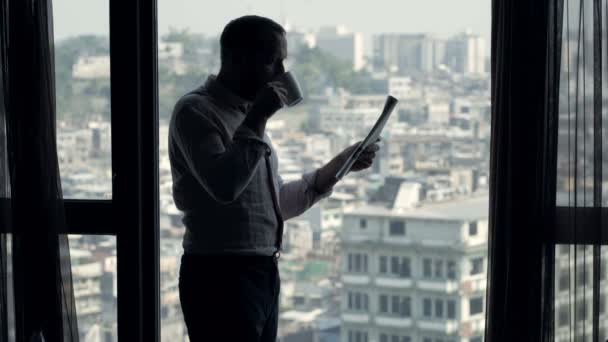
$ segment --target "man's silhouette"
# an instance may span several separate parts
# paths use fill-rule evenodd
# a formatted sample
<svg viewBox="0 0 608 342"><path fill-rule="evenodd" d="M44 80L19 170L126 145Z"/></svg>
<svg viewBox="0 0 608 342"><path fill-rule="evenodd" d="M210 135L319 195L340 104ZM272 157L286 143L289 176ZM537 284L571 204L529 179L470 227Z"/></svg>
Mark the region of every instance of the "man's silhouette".
<svg viewBox="0 0 608 342"><path fill-rule="evenodd" d="M277 264L283 231L283 221L301 214L322 198L329 196L336 181L333 177L355 145L349 147L321 168L305 174L298 181L284 182L278 174L278 159L265 130L267 120L284 105L286 89L273 79L285 72L283 62L287 55L286 32L280 25L269 19L256 16L246 16L230 21L221 34L221 69L216 77L211 74L203 85L181 98L176 105L171 118L169 136L169 151L173 180L173 195L176 205L184 214L183 220L186 230L183 242L184 254L181 261L179 284L180 299L190 341L275 341L277 333L279 288L280 284ZM352 170L357 171L370 167L379 145L375 144L368 147L355 164Z"/></svg>

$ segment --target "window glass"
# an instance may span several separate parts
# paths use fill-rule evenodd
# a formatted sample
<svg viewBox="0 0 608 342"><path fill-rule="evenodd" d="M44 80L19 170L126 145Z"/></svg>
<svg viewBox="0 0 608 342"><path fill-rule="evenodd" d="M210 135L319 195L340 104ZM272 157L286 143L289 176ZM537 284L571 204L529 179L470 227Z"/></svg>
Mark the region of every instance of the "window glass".
<svg viewBox="0 0 608 342"><path fill-rule="evenodd" d="M112 197L111 130L110 119L110 67L109 44L109 2L105 0L82 2L71 0L59 0L53 2L54 32L56 110L57 150L64 198L91 199L108 199Z"/></svg>
<svg viewBox="0 0 608 342"><path fill-rule="evenodd" d="M286 182L298 181L303 173L321 167L348 146L364 138L378 116L389 93L400 100L384 130L374 165L367 170L350 173L334 186L332 195L314 204L310 209L287 222L305 226L308 232L297 239L291 239L279 262L281 279L279 339L289 341L309 332L330 341L353 341L368 338L362 332L369 330L369 340L378 342L381 330L389 338L411 336L413 341L423 341L417 321L423 317L422 299L428 297L432 314L436 298L450 298L466 304L470 296L485 296L485 270L471 278L469 259L487 254L487 231L490 135L490 3L486 0L457 1L435 0L416 2L382 0L363 2L342 0L320 1L223 0L212 6L193 0L176 1L162 0L158 2L159 30L159 139L162 255L172 260L161 275L161 297L173 308L162 319L162 341L183 341L185 330L175 322L182 322L176 285L184 226L171 196L172 184L167 144L169 119L176 101L221 69L219 35L228 21L250 13L273 19L287 30L288 54L284 66L295 75L302 88L305 99L296 106L279 110L268 122L266 132L277 152L279 173ZM404 298L411 298L411 324L388 328L370 317L379 312L379 295L387 295L387 310L396 317L407 311ZM347 312L350 291L372 295L368 303L369 321L362 330L360 313ZM295 298L319 295L318 305L294 306ZM471 336L483 335L483 314L472 320ZM476 239L468 239L468 222L478 222ZM449 336L428 336L435 342L435 338L461 340L456 330ZM328 321L334 325L321 331ZM393 296L397 297L393 314ZM447 304L442 315L449 314Z"/></svg>
<svg viewBox="0 0 608 342"><path fill-rule="evenodd" d="M117 341L117 274L116 237L99 235L69 235L69 240L73 288L76 306L79 333L81 341L102 341L106 342Z"/></svg>

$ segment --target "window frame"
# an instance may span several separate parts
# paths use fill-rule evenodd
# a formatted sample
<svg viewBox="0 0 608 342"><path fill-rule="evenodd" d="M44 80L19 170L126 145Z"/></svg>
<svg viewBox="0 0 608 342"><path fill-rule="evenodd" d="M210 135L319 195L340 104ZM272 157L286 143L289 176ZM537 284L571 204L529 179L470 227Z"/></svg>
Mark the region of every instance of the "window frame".
<svg viewBox="0 0 608 342"><path fill-rule="evenodd" d="M160 342L160 249L158 162L157 22L157 1L134 0L128 2L109 0L110 76L111 101L112 187L112 200L65 199L66 234L99 235L108 235L116 237L117 263L117 321L119 341Z"/></svg>

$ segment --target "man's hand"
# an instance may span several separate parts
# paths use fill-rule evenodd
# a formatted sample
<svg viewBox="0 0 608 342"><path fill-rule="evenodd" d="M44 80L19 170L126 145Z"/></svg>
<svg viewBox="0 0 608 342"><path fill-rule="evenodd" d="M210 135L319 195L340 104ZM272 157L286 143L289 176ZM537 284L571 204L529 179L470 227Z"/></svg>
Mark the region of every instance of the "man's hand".
<svg viewBox="0 0 608 342"><path fill-rule="evenodd" d="M357 172L369 168L373 163L376 153L379 149L379 144L376 142L366 147L359 156L351 168L349 172L352 171ZM346 162L348 157L357 147L361 142L360 141L348 147L337 156L341 161L342 163Z"/></svg>
<svg viewBox="0 0 608 342"><path fill-rule="evenodd" d="M282 85L276 82L270 82L258 92L254 101L243 123L255 132L261 138L263 138L267 120L275 113L282 108L286 99L287 90Z"/></svg>
<svg viewBox="0 0 608 342"><path fill-rule="evenodd" d="M336 184L337 180L335 176L339 169L346 161L351 152L362 142L360 141L348 147L337 155L328 163L319 169L317 178L314 187L320 192L324 192L328 190ZM362 152L349 171L360 171L369 168L372 164L378 150L379 149L378 141L366 147Z"/></svg>

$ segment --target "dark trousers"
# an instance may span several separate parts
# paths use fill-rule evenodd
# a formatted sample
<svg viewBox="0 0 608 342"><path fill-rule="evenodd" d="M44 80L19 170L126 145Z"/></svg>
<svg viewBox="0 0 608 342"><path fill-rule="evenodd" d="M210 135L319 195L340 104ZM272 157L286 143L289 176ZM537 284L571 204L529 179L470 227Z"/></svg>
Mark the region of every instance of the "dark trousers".
<svg viewBox="0 0 608 342"><path fill-rule="evenodd" d="M278 302L280 283L277 261L274 257L254 256L206 256L182 255L179 279L179 291L181 305L189 337L191 342L213 341L248 342L275 342L278 328Z"/></svg>

